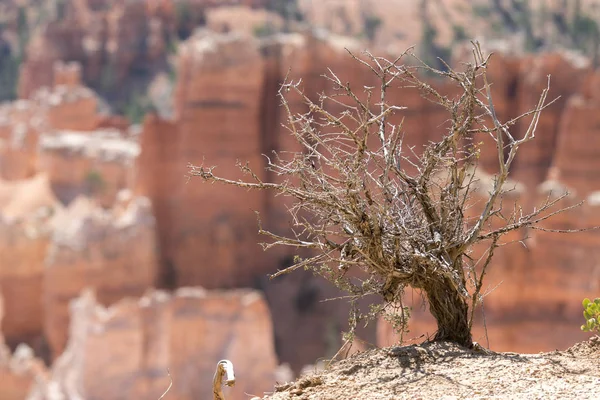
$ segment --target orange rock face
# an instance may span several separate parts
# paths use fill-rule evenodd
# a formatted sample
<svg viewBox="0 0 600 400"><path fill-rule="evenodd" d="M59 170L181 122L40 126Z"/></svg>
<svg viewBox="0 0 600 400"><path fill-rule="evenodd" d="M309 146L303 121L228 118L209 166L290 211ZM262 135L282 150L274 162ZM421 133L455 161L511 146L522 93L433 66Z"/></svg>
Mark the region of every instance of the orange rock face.
<svg viewBox="0 0 600 400"><path fill-rule="evenodd" d="M548 94L548 101L555 100L541 115L537 128L535 140L524 144L515 162L512 177L532 188L543 182L553 161L556 149L560 149L556 142L565 136L559 132L564 116L563 111L569 98L580 90L581 83L587 72L585 65L579 65L565 56L557 53L546 55L530 56L522 61L517 87L517 93L518 115L530 110L537 104L541 92L548 83L548 75L550 75L550 90ZM525 118L516 127L517 137L522 137L525 133L530 120Z"/></svg>
<svg viewBox="0 0 600 400"><path fill-rule="evenodd" d="M3 336L0 331L0 395L2 399L11 400L21 400L26 398L34 383L45 376L45 368L41 360L35 358L31 349L26 345L19 345L13 355L5 344ZM3 312L3 304L2 293L0 293L0 322L2 322Z"/></svg>
<svg viewBox="0 0 600 400"><path fill-rule="evenodd" d="M217 361L227 358L233 362L237 378L236 386L224 389L228 399L246 399L248 394L259 395L272 388L277 361L274 353L271 321L267 305L259 293L247 290L224 292L210 292L195 288L181 288L172 295L159 291L151 292L139 299L125 299L107 309L101 306L88 291L72 305L72 322L68 348L54 364L49 381L38 385L28 399L33 400L44 400L53 388L61 393L76 393L83 398L100 399L159 398L169 385L168 369L174 383L167 396L176 400L210 398L212 390L212 381Z"/></svg>
<svg viewBox="0 0 600 400"><path fill-rule="evenodd" d="M16 180L30 177L36 172L36 156L40 124L44 121L38 117L38 111L33 102L24 100L0 105L0 179Z"/></svg>
<svg viewBox="0 0 600 400"><path fill-rule="evenodd" d="M57 61L54 65L54 88L44 87L32 94L30 99L7 104L0 107L0 177L11 180L29 178L39 171L53 170L50 178L60 186L70 179L69 185L83 187L86 183L84 177L94 168L90 165L96 157L101 169L111 169L115 172L106 171L108 175L124 175L119 169L128 168L127 161L136 156L138 149L126 152L129 156L123 156L123 148L127 147L126 142L118 146L115 141L107 145L97 145L101 138L109 139L124 136L129 122L97 114L98 99L95 93L80 84L80 68L78 64L65 64ZM82 162L87 164L79 172L71 171L71 178L67 178L56 171L61 161L56 149L66 150L73 141L64 139L73 135L64 135L62 131L74 131L80 133L82 137L77 143L86 142L78 147L84 147L87 160ZM107 185L104 204L114 196L114 191L122 188L127 179L114 176L114 181ZM88 133L97 139L83 139ZM73 148L72 153L82 153L81 149ZM113 166L107 167L107 157ZM40 135L46 138L40 143ZM73 177L79 178L77 182L72 181ZM74 192L81 193L82 189ZM121 162L121 166L116 165Z"/></svg>
<svg viewBox="0 0 600 400"><path fill-rule="evenodd" d="M596 92L600 78L600 74L596 72L589 75L583 87L583 93L571 97L566 105L558 128L559 134L556 144L550 178L558 180L566 185L579 196L583 198L600 188L600 179L597 173L598 161L597 150L600 145L598 137L600 122L597 111L600 106L600 98Z"/></svg>
<svg viewBox="0 0 600 400"><path fill-rule="evenodd" d="M153 218L147 198L137 198L125 198L111 210L106 211L84 198L78 198L64 212L57 214L53 221L53 233L45 264L43 288L44 320L44 331L53 355L60 355L67 341L69 321L69 301L77 297L84 288L95 288L100 303L109 305L127 296L141 295L146 289L155 285L157 266L157 253Z"/></svg>
<svg viewBox="0 0 600 400"><path fill-rule="evenodd" d="M123 88L146 73L151 74L163 68L175 42L180 38L186 38L205 20L204 13L209 9L227 6L241 6L245 8L265 8L267 0L192 0L176 1L152 0L140 2L123 2L119 0L69 0L57 6L58 14L42 29L33 31L26 50L26 56L20 71L18 90L19 98L26 99L43 86L51 87L53 82L52 64L60 60L76 60L86 67L79 72L85 81L100 91L112 92ZM242 18L242 23L249 23L248 18Z"/></svg>
<svg viewBox="0 0 600 400"><path fill-rule="evenodd" d="M82 131L90 131L95 129L98 123L97 110L97 100L90 90L81 86L73 88L66 86L56 86L52 92L47 92L43 90L36 92L36 95L45 97L40 101L44 101L48 104L47 117L49 126L55 129L70 129Z"/></svg>
<svg viewBox="0 0 600 400"><path fill-rule="evenodd" d="M48 221L54 212L61 208L51 190L47 176L40 175L29 180L14 182L0 182L0 255L0 292L5 300L1 331L12 346L24 341L32 345L42 333L43 309L41 295L44 270L43 265L50 239L50 232Z"/></svg>
<svg viewBox="0 0 600 400"><path fill-rule="evenodd" d="M233 188L215 186L211 187L200 184L186 185L186 163L218 165L222 174L234 179L242 175L235 165L236 160L247 160L253 166L261 167L260 94L263 84L263 63L256 44L252 40L234 36L219 36L201 35L190 40L182 46L178 72L182 78L176 89L175 106L176 117L173 123L164 122L152 117L146 121L141 141L143 149L139 164L141 191L151 193L159 225L165 227L161 242L164 264L171 267L178 285L197 284L209 288L238 286L250 283L256 272L269 267L261 261L254 210L263 211L262 193L239 192ZM147 149L152 155L143 154Z"/></svg>
<svg viewBox="0 0 600 400"><path fill-rule="evenodd" d="M135 140L122 137L120 132L116 130L97 130L92 132L70 131L56 131L40 136L38 155L38 169L46 172L50 179L52 187L57 196L63 203L67 204L79 195L86 195L97 200L103 207L109 207L115 202L117 194L120 190L133 188L135 175L134 170L135 160L139 153L139 146Z"/></svg>
<svg viewBox="0 0 600 400"><path fill-rule="evenodd" d="M19 99L27 99L35 93L39 89L43 87L51 87L54 79L52 67L56 61L62 59L56 44L41 34L34 36L28 44L27 53L27 61L23 63L19 71L18 92Z"/></svg>
<svg viewBox="0 0 600 400"><path fill-rule="evenodd" d="M343 47L356 43L340 38L335 42L296 35L288 35L275 41L258 44L254 39L233 34L219 35L198 34L182 46L179 74L181 78L175 93L175 118L169 121L150 115L145 120L140 140L141 152L138 162L139 177L136 187L138 192L151 198L156 217L163 261L161 280L164 286L178 286L193 283L210 288L219 287L254 286L266 278L266 274L287 263L297 251L281 249L265 253L256 243L262 239L257 234L257 223L254 211L260 211L263 225L278 232L287 232L290 226L284 199L273 199L265 193L240 191L236 188L214 185L208 186L195 179L188 184L185 176L187 161L193 164L218 165L216 171L232 180L242 176L235 165L237 160L247 160L263 179L278 179L263 171L264 159L259 154L268 154L273 149L283 150L298 149L298 145L281 124L286 118L277 98L277 90L289 68L293 67L293 77L303 77L308 94L315 94L326 87L320 75L330 66L342 70L341 78L356 81L358 86L372 82L361 68L343 69L348 57ZM341 302L322 304L321 300L340 295L325 284L316 282L309 273L289 277L282 285L263 285L273 309L279 354L297 370L331 349L340 339L336 332L347 325L347 306ZM295 107L303 107L297 99L291 99ZM372 334L363 337L372 341ZM304 329L294 329L300 323Z"/></svg>
<svg viewBox="0 0 600 400"><path fill-rule="evenodd" d="M281 31L284 23L281 16L263 9L255 9L245 6L222 6L224 7L213 8L206 11L206 24L207 28L216 32L228 32L232 30L254 36L262 32L267 34L269 29L273 31Z"/></svg>

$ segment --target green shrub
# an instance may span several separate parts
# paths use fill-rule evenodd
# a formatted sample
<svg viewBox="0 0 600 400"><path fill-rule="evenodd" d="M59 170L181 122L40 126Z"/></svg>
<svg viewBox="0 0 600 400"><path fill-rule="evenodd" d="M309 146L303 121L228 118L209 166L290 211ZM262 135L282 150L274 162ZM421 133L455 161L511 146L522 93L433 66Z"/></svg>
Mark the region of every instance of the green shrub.
<svg viewBox="0 0 600 400"><path fill-rule="evenodd" d="M492 12L492 11L489 5L473 5L473 14L477 17L487 18L491 16Z"/></svg>
<svg viewBox="0 0 600 400"><path fill-rule="evenodd" d="M453 25L453 35L454 41L460 41L458 42L464 41L468 39L468 34L467 34L465 29L463 26L457 25L455 25L457 24Z"/></svg>
<svg viewBox="0 0 600 400"><path fill-rule="evenodd" d="M600 333L600 298L597 298L593 301L587 298L585 298L582 303L584 309L583 314L586 321L584 325L581 326L581 330L587 332L591 332L595 331Z"/></svg>
<svg viewBox="0 0 600 400"><path fill-rule="evenodd" d="M266 8L280 15L286 21L294 20L297 21L302 21L304 17L299 7L297 0L272 0L267 3Z"/></svg>
<svg viewBox="0 0 600 400"><path fill-rule="evenodd" d="M17 24L17 29L19 49L19 54L24 54L29 38L30 33L29 30L29 26L26 8L23 6L18 7Z"/></svg>
<svg viewBox="0 0 600 400"><path fill-rule="evenodd" d="M103 92L108 92L112 91L115 87L117 82L117 75L116 68L113 61L109 59L109 61L105 63L102 67L99 79L99 89Z"/></svg>
<svg viewBox="0 0 600 400"><path fill-rule="evenodd" d="M19 68L22 61L21 57L18 55L12 54L7 50L0 48L0 102L13 100L17 98L17 91L19 75Z"/></svg>
<svg viewBox="0 0 600 400"><path fill-rule="evenodd" d="M123 114L128 118L131 123L136 124L141 123L145 115L150 112L154 110L152 103L146 94L137 91L135 89L123 107Z"/></svg>
<svg viewBox="0 0 600 400"><path fill-rule="evenodd" d="M90 170L85 177L85 181L89 194L98 194L102 192L105 186L105 181L102 175L99 171L95 170Z"/></svg>
<svg viewBox="0 0 600 400"><path fill-rule="evenodd" d="M255 37L260 38L262 38L270 36L276 33L276 31L272 25L273 24L267 23L263 23L265 24L255 26L253 29L253 33Z"/></svg>

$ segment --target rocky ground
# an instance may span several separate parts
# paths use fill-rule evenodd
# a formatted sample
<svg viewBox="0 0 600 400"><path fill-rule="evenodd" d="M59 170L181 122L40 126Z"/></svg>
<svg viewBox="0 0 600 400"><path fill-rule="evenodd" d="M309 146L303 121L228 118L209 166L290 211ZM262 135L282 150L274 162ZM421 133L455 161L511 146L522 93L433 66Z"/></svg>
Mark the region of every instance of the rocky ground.
<svg viewBox="0 0 600 400"><path fill-rule="evenodd" d="M295 382L277 386L275 392L262 398L272 400L295 399L318 400L369 399L419 399L423 400L442 399L600 399L600 337L594 337L588 341L580 343L564 351L534 354L498 353L482 349L470 350L448 343L431 343L366 351L332 365L323 371L307 375Z"/></svg>

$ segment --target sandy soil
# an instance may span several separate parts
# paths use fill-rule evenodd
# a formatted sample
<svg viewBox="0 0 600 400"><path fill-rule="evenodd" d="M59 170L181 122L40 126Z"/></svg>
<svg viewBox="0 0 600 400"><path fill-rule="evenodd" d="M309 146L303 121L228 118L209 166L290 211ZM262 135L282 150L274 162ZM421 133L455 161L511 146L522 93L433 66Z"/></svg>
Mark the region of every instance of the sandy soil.
<svg viewBox="0 0 600 400"><path fill-rule="evenodd" d="M356 355L332 365L323 371L304 376L295 382L276 386L274 393L267 395L262 399L279 400L290 399L294 400L397 399L520 399L600 399L600 337L594 337L588 341L580 343L565 351L534 354L500 353L491 352L481 348L470 350L448 343L435 343L371 350Z"/></svg>

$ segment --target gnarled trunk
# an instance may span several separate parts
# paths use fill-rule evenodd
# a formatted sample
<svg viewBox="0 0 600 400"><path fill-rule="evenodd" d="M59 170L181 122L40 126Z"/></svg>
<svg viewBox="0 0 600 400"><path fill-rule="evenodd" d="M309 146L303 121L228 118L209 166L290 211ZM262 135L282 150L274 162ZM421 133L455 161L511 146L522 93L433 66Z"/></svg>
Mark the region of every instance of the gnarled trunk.
<svg viewBox="0 0 600 400"><path fill-rule="evenodd" d="M433 279L423 288L426 294L431 313L437 321L438 330L434 338L435 341L448 340L467 347L472 347L472 338L469 326L469 311L467 299L462 296L452 283L449 278L444 278L440 280Z"/></svg>

